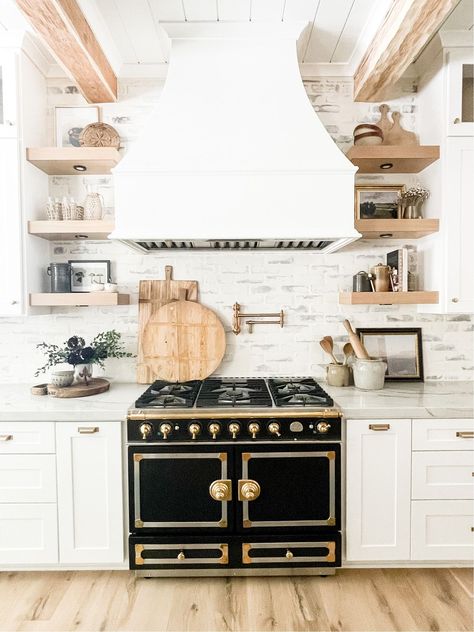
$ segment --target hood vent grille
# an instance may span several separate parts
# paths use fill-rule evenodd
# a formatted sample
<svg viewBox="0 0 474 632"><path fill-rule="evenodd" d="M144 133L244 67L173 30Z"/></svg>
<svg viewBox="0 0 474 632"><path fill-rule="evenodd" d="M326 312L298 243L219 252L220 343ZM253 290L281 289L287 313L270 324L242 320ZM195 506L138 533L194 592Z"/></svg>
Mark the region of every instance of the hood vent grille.
<svg viewBox="0 0 474 632"><path fill-rule="evenodd" d="M230 250L279 249L277 250L292 249L322 251L332 244L334 240L246 240L188 240L144 241L136 241L135 244L144 251L148 252L173 249L213 250Z"/></svg>

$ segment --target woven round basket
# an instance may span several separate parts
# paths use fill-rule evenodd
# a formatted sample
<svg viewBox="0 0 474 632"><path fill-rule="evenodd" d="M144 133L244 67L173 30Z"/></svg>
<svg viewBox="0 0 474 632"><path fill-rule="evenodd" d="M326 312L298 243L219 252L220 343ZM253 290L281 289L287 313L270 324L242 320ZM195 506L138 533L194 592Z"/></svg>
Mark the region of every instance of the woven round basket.
<svg viewBox="0 0 474 632"><path fill-rule="evenodd" d="M111 126L105 123L98 122L87 125L81 132L79 140L81 146L90 147L111 147L118 148L120 144L120 137L116 130Z"/></svg>

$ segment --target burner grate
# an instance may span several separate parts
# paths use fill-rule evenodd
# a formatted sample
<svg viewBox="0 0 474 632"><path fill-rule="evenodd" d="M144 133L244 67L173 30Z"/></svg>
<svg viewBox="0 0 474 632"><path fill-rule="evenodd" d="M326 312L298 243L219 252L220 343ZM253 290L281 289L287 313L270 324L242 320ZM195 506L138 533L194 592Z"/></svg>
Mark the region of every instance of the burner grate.
<svg viewBox="0 0 474 632"><path fill-rule="evenodd" d="M201 383L199 380L192 381L181 383L172 383L162 380L157 380L135 401L135 408L190 408L194 405Z"/></svg>
<svg viewBox="0 0 474 632"><path fill-rule="evenodd" d="M276 406L281 407L290 407L313 406L330 407L334 405L333 400L312 377L303 377L301 378L271 378L268 380L269 388Z"/></svg>
<svg viewBox="0 0 474 632"><path fill-rule="evenodd" d="M254 378L211 378L204 380L196 405L198 407L209 407L213 408L226 407L272 407L272 400L264 379Z"/></svg>

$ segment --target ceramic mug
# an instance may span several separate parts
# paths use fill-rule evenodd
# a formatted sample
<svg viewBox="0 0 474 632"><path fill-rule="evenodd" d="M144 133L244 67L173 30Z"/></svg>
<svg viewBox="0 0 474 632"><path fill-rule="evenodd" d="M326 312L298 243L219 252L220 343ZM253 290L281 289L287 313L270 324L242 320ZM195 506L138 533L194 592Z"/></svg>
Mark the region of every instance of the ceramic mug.
<svg viewBox="0 0 474 632"><path fill-rule="evenodd" d="M343 365L331 363L326 366L326 376L328 385L340 387L349 386L350 382L350 367L346 365Z"/></svg>

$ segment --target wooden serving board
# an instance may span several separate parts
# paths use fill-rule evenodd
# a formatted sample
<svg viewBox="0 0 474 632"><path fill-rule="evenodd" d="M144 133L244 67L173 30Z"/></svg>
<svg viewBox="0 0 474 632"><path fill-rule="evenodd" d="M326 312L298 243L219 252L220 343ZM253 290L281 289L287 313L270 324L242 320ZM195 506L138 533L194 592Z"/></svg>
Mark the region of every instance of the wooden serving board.
<svg viewBox="0 0 474 632"><path fill-rule="evenodd" d="M224 327L214 312L200 304L184 300L184 291L180 299L165 305L155 312L150 319L143 337L143 347L145 351L145 361L157 378L173 382L175 381L202 380L214 372L221 362L225 352L226 343Z"/></svg>
<svg viewBox="0 0 474 632"><path fill-rule="evenodd" d="M165 266L165 280L141 280L139 286L139 319L138 342L137 375L137 382L143 384L151 384L157 377L154 373L145 356L143 341L150 321L154 315L162 306L179 299L180 291L186 290L187 301L198 301L198 281L178 280L172 280L172 266Z"/></svg>
<svg viewBox="0 0 474 632"><path fill-rule="evenodd" d="M77 384L66 387L58 387L51 384L47 384L48 395L58 398L75 398L88 396L102 393L109 390L110 384L108 380L100 378L92 378L88 381L88 385L82 384Z"/></svg>

